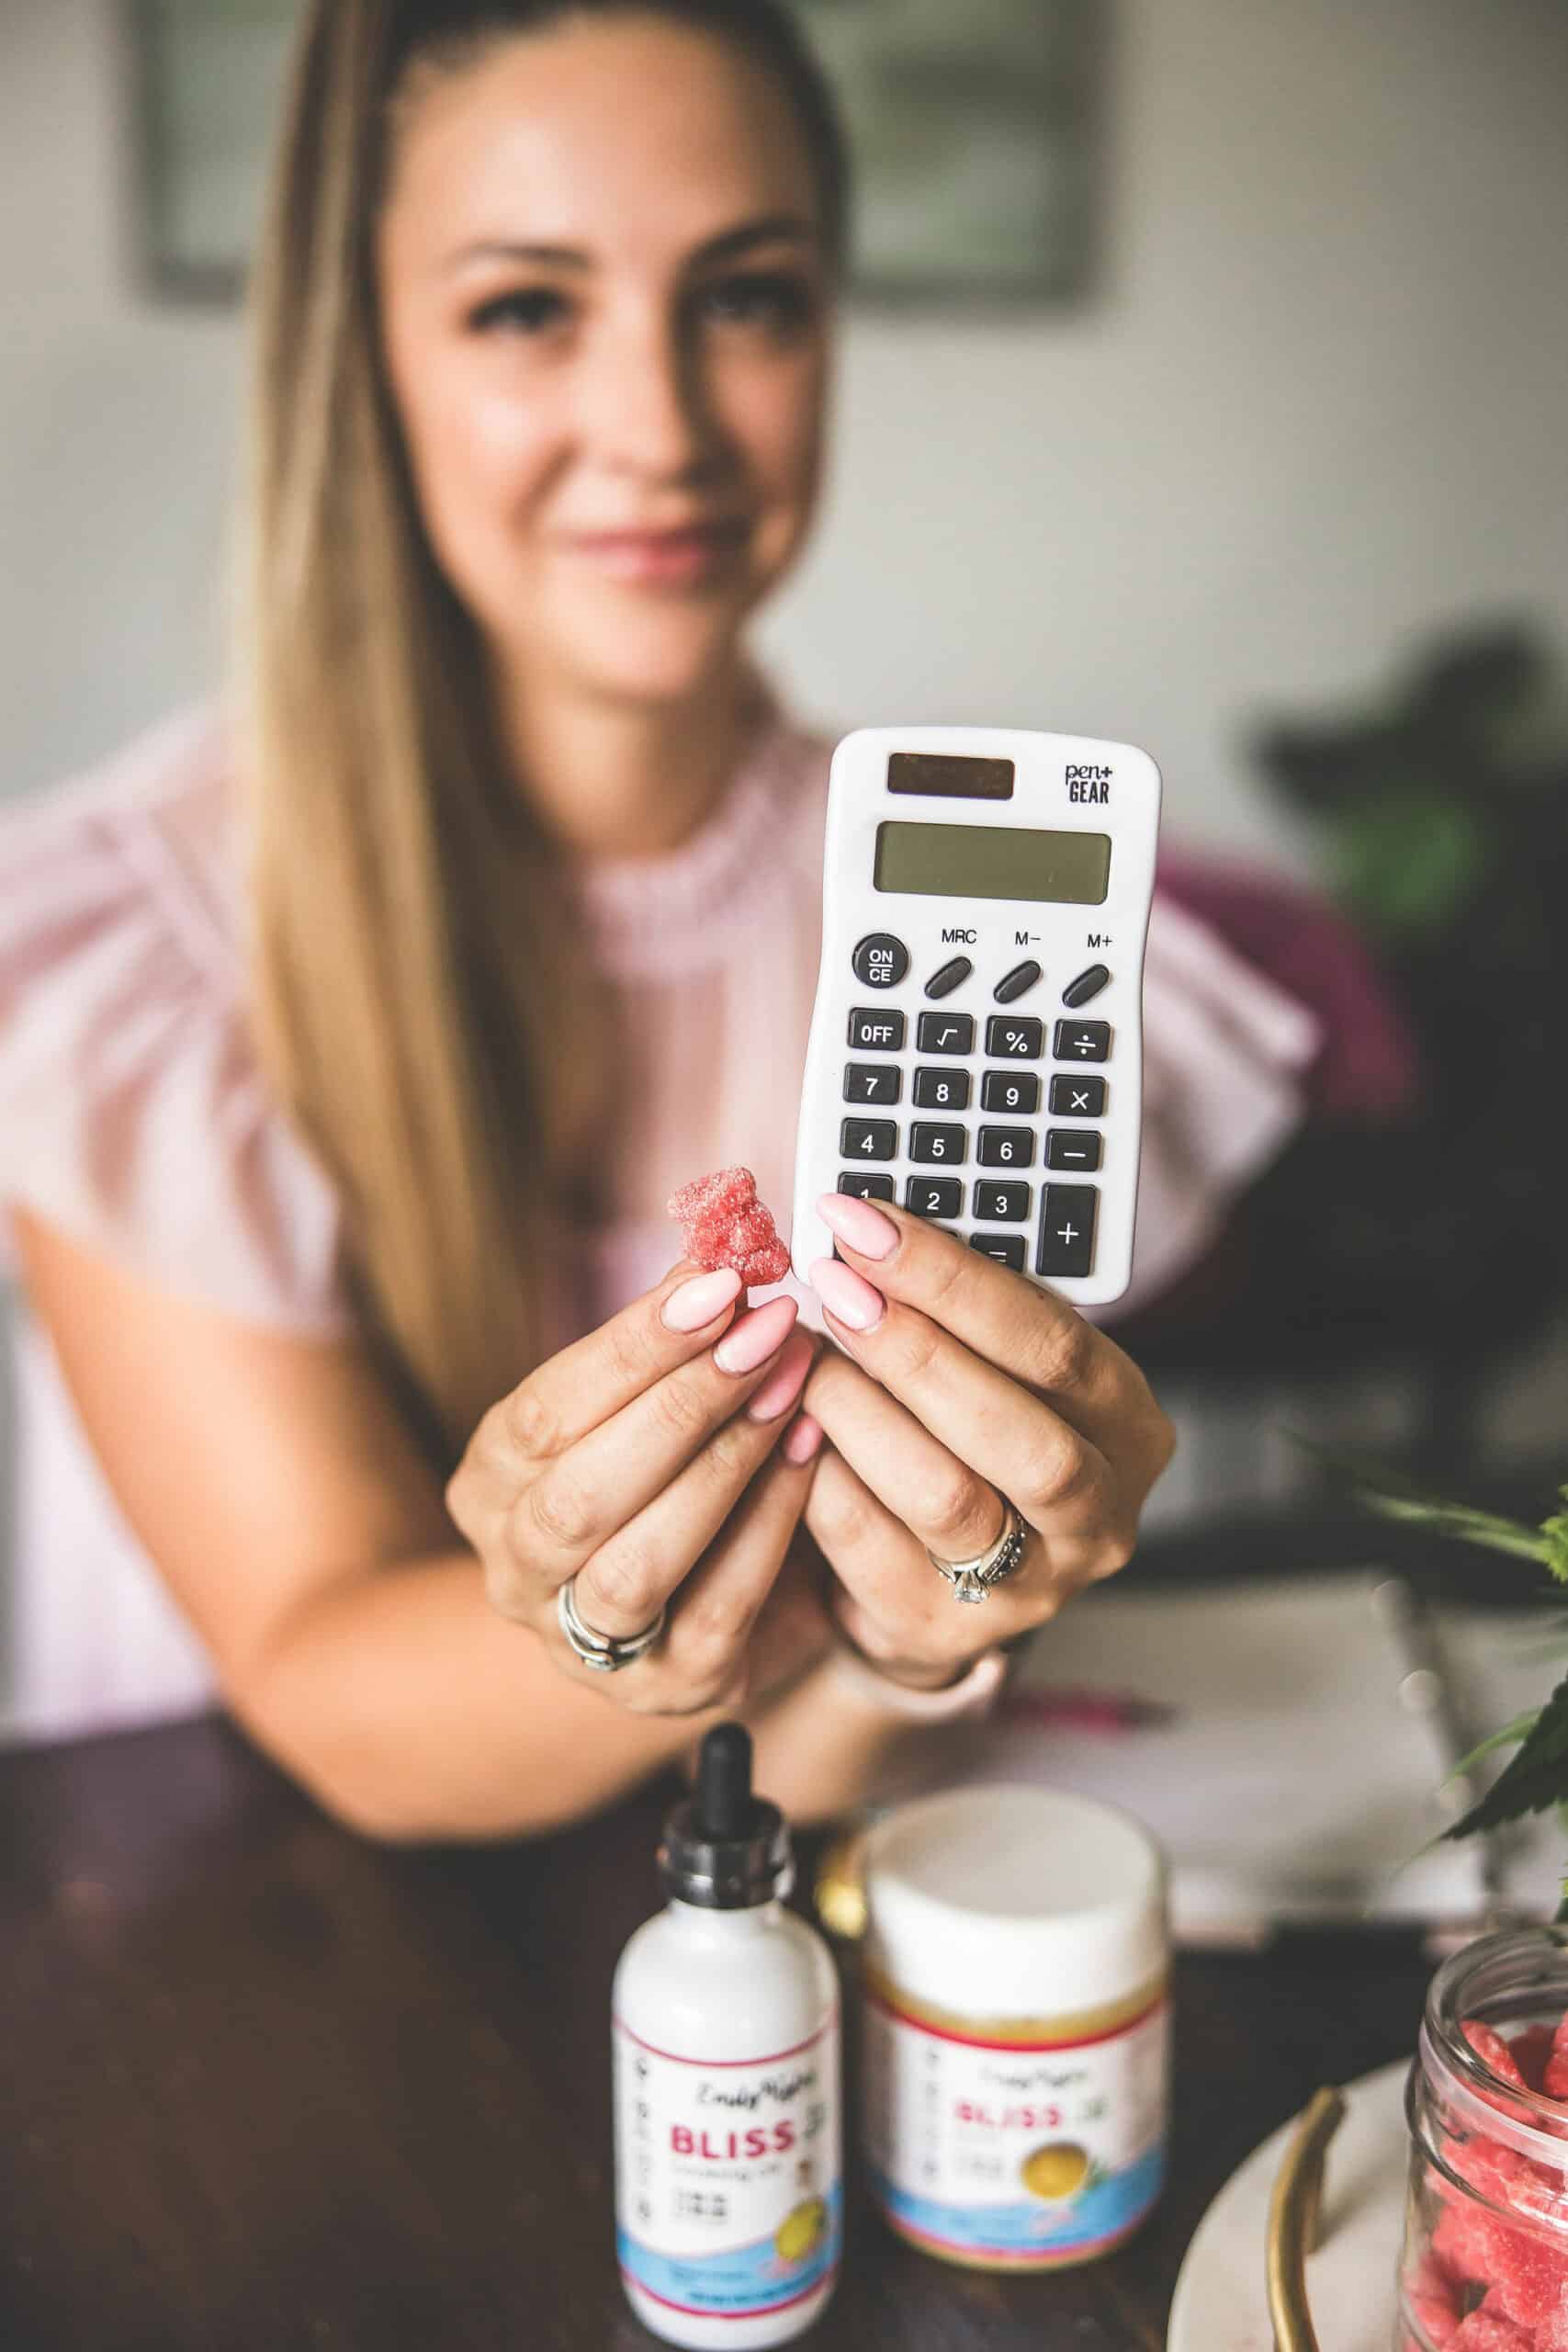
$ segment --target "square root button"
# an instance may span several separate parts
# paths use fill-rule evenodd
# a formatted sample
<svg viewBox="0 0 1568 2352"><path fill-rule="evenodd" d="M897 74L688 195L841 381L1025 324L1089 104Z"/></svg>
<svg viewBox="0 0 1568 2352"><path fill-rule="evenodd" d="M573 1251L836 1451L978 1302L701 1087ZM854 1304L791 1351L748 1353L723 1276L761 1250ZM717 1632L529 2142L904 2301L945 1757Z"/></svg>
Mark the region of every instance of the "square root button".
<svg viewBox="0 0 1568 2352"><path fill-rule="evenodd" d="M1046 1184L1042 1190L1042 1208L1036 1256L1036 1272L1040 1277L1089 1275L1092 1271L1099 1191L1095 1186Z"/></svg>

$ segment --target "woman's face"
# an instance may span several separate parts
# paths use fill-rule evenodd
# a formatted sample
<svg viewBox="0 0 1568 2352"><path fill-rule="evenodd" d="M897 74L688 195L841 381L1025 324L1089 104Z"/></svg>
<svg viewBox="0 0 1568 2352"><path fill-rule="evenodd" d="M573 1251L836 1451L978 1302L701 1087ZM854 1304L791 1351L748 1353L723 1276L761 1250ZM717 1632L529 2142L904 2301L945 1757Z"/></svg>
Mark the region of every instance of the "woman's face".
<svg viewBox="0 0 1568 2352"><path fill-rule="evenodd" d="M417 77L402 109L377 249L386 361L424 521L439 562L509 678L636 704L677 701L722 672L743 620L791 562L810 520L820 469L831 276L808 155L788 99L761 69L716 39L649 17L629 17L502 40L462 71Z"/></svg>

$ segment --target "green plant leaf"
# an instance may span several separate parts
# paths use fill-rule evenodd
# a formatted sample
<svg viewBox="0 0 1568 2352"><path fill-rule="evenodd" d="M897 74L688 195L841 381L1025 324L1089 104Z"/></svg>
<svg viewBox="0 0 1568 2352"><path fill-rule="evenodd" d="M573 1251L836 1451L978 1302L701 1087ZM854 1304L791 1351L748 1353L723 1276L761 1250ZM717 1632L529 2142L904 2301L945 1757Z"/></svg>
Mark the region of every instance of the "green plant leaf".
<svg viewBox="0 0 1568 2352"><path fill-rule="evenodd" d="M1541 1523L1540 1533L1544 1548L1541 1555L1551 1573L1559 1583L1568 1584L1568 1509L1549 1517ZM1559 1487L1560 1499L1568 1506L1568 1484Z"/></svg>
<svg viewBox="0 0 1568 2352"><path fill-rule="evenodd" d="M1524 1522L1435 1495L1387 1464L1346 1448L1327 1446L1292 1433L1297 1443L1351 1489L1355 1500L1387 1520L1426 1527L1436 1533L1539 1561L1568 1583L1568 1511L1536 1530ZM1559 1491L1568 1505L1568 1487Z"/></svg>
<svg viewBox="0 0 1568 2352"><path fill-rule="evenodd" d="M1555 1687L1529 1734L1491 1790L1443 1835L1450 1840L1499 1826L1568 1800L1568 1677Z"/></svg>
<svg viewBox="0 0 1568 2352"><path fill-rule="evenodd" d="M1479 1762L1504 1746L1521 1743L1533 1731L1540 1720L1541 1709L1535 1709L1523 1713L1507 1724L1484 1739L1454 1765L1447 1777L1450 1781L1467 1773Z"/></svg>

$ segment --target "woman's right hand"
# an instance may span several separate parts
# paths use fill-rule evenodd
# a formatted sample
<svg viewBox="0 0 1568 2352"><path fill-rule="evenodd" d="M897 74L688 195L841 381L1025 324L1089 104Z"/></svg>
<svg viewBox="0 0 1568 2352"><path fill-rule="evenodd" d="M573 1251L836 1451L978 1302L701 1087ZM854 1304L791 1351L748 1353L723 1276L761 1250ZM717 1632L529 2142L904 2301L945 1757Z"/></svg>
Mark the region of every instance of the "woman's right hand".
<svg viewBox="0 0 1568 2352"><path fill-rule="evenodd" d="M530 1626L561 1670L598 1688L636 1713L680 1715L736 1703L750 1689L751 1635L785 1563L811 1481L820 1427L793 1410L816 1353L811 1335L795 1329L796 1303L784 1295L736 1318L739 1276L681 1264L653 1291L541 1365L484 1416L446 1491L448 1511L482 1562L489 1599L502 1615ZM768 1623L767 1679L789 1679L829 1645L827 1623L800 1579L791 1578ZM583 1666L559 1631L556 1597L571 1577L579 1615L592 1631L625 1640L639 1633L669 1604L668 1626L654 1648L612 1675Z"/></svg>

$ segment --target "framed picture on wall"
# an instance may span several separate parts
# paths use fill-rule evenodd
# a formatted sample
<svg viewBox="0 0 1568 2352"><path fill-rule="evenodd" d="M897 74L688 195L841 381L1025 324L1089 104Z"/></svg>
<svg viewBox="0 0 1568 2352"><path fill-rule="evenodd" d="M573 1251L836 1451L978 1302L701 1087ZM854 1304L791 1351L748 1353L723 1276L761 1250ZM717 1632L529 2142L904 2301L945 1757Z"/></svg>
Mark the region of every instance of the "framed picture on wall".
<svg viewBox="0 0 1568 2352"><path fill-rule="evenodd" d="M295 0L123 0L133 190L133 225L139 267L152 291L170 300L233 302L242 289L260 207L268 146L283 85L296 10Z"/></svg>
<svg viewBox="0 0 1568 2352"><path fill-rule="evenodd" d="M1084 294L1093 278L1105 0L793 0L840 94L854 149L858 187L855 290L870 299L935 306L1060 302ZM274 119L279 103L298 0L121 0L129 43L137 240L145 278L157 294L179 300L232 301L241 288L255 226Z"/></svg>

